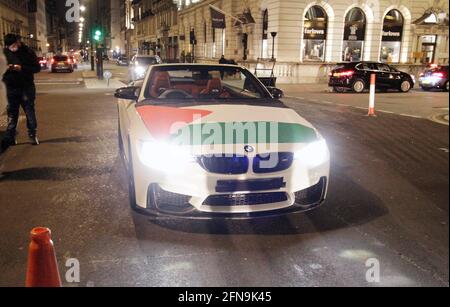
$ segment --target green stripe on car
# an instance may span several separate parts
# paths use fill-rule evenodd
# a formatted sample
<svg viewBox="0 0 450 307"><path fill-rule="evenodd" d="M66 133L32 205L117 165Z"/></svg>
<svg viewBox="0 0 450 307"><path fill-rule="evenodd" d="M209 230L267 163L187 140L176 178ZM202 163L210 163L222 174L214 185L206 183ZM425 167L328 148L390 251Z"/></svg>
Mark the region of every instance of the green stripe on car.
<svg viewBox="0 0 450 307"><path fill-rule="evenodd" d="M215 123L193 124L180 129L176 134L171 135L170 140L174 143L180 145L217 145L221 144L225 145L232 144L267 144L306 143L312 142L319 139L314 129L299 124L291 123L263 122L232 122L230 123Z"/></svg>

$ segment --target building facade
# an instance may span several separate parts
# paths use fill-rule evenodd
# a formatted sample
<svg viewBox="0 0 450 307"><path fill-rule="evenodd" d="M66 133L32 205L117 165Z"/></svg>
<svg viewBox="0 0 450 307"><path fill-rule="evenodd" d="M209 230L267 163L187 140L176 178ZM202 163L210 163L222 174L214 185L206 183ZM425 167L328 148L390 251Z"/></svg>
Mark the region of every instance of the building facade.
<svg viewBox="0 0 450 307"><path fill-rule="evenodd" d="M172 0L125 0L121 6L121 29L126 47L126 52L130 57L135 54L148 54L150 55L157 54L167 61L175 61L178 57L179 53L178 16L178 8L177 3Z"/></svg>
<svg viewBox="0 0 450 307"><path fill-rule="evenodd" d="M47 36L46 5L45 0L29 0L29 14L30 38L33 42L34 47L36 51L39 56L43 56L47 54L48 50L47 45Z"/></svg>
<svg viewBox="0 0 450 307"><path fill-rule="evenodd" d="M361 60L380 61L390 63L402 69L415 73L426 63L448 64L449 42L449 3L445 0L330 0L326 1L292 0L178 0L179 12L179 56L186 54L194 55L197 62L217 62L222 54L228 59L233 59L253 69L257 62L262 66L271 66L269 60L273 57L277 62L275 73L282 82L314 82L325 79L330 68L339 62ZM226 29L213 29L211 21L210 4L226 13Z"/></svg>
<svg viewBox="0 0 450 307"><path fill-rule="evenodd" d="M27 1L5 0L0 0L0 35L1 33L0 42L0 47L4 47L3 36L9 33L14 33L20 35L25 43L30 46L34 44L33 43L30 38L30 29L28 17L28 10Z"/></svg>

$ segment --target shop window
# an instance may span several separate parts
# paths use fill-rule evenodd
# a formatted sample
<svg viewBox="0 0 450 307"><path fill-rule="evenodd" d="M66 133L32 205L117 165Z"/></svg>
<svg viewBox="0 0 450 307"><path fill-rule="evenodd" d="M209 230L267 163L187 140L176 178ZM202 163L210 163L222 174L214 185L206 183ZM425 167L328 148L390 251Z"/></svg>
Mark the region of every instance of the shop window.
<svg viewBox="0 0 450 307"><path fill-rule="evenodd" d="M380 54L380 61L387 63L398 63L400 60L401 44L403 33L404 18L401 13L397 10L390 10L386 15L384 19L383 25L382 40Z"/></svg>
<svg viewBox="0 0 450 307"><path fill-rule="evenodd" d="M325 46L327 35L327 29L328 19L327 15L325 11L322 7L316 5L311 7L307 12L305 16L303 36L303 61L325 61Z"/></svg>
<svg viewBox="0 0 450 307"><path fill-rule="evenodd" d="M366 29L366 18L364 12L359 8L353 8L347 13L345 21L344 38L342 58L342 61L361 61L362 59Z"/></svg>
<svg viewBox="0 0 450 307"><path fill-rule="evenodd" d="M263 13L263 21L262 48L261 57L264 58L269 58L269 46L268 41L269 35L268 31L269 19L268 11L266 8Z"/></svg>

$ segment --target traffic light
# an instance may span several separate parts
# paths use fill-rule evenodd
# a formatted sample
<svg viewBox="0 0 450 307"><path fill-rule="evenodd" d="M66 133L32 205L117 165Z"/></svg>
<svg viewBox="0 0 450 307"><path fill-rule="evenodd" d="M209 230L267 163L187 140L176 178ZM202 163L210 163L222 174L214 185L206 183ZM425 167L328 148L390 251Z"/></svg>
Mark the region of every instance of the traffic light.
<svg viewBox="0 0 450 307"><path fill-rule="evenodd" d="M97 29L96 31L95 29L94 36L94 40L97 41L97 42L102 40L102 35L103 35L101 30Z"/></svg>

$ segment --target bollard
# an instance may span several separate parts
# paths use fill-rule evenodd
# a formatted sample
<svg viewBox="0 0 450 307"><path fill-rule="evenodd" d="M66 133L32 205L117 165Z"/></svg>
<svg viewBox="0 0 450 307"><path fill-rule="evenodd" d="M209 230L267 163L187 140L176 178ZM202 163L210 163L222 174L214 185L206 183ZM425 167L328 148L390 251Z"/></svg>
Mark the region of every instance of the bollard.
<svg viewBox="0 0 450 307"><path fill-rule="evenodd" d="M29 247L28 264L26 280L26 287L61 287L62 285L60 277L53 243L51 239L51 231L47 228L39 227L33 229L30 234L31 240Z"/></svg>
<svg viewBox="0 0 450 307"><path fill-rule="evenodd" d="M375 111L375 99L376 81L376 74L372 74L370 80L370 94L369 109L368 116L376 116Z"/></svg>

